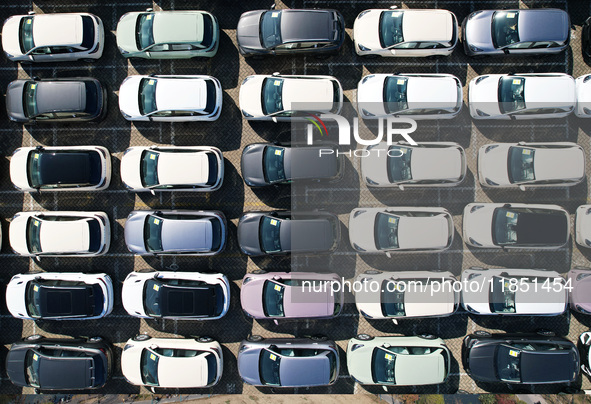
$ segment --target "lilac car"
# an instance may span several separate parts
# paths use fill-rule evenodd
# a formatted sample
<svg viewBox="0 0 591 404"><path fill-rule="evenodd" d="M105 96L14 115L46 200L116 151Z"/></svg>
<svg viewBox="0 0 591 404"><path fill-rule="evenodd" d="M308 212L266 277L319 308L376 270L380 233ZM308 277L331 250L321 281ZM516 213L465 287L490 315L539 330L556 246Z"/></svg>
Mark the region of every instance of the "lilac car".
<svg viewBox="0 0 591 404"><path fill-rule="evenodd" d="M577 312L585 314L591 314L591 268L576 268L569 271L567 285L571 287L569 294L570 308Z"/></svg>
<svg viewBox="0 0 591 404"><path fill-rule="evenodd" d="M338 292L333 292L332 282L340 283L340 277L335 273L326 274L307 272L272 272L259 271L248 274L244 277L241 292L241 305L247 315L256 319L273 319L277 325L278 319L319 318L331 318L340 314L342 308L344 295L342 288L334 288Z"/></svg>

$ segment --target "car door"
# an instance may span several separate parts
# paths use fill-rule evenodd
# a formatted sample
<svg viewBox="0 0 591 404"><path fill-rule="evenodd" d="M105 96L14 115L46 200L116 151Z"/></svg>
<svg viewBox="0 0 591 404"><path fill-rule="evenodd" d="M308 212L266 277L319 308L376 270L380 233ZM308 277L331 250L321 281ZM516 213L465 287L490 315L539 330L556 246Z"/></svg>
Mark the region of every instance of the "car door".
<svg viewBox="0 0 591 404"><path fill-rule="evenodd" d="M420 43L417 42L405 42L395 45L385 52L385 56L407 57L416 56L420 56L416 49Z"/></svg>

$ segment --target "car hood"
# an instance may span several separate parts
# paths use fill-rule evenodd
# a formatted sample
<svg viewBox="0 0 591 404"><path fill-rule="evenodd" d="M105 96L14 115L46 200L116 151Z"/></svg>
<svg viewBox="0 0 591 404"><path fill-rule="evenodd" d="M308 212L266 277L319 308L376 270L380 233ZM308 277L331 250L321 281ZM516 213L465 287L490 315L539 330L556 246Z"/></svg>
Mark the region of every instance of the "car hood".
<svg viewBox="0 0 591 404"><path fill-rule="evenodd" d="M7 307L11 314L15 317L29 317L26 307L25 296L25 292L28 281L24 279L18 279L19 277L17 274L8 284L6 290L6 303Z"/></svg>
<svg viewBox="0 0 591 404"><path fill-rule="evenodd" d="M134 273L130 273L123 283L121 295L123 306L128 313L133 316L146 316L143 304L143 295L144 283L148 278L141 277Z"/></svg>
<svg viewBox="0 0 591 404"><path fill-rule="evenodd" d="M376 74L363 77L358 85L357 94L357 100L359 108L364 110L376 116L383 116L387 115L384 106L384 83L387 77L392 75L384 74Z"/></svg>
<svg viewBox="0 0 591 404"><path fill-rule="evenodd" d="M586 311L591 312L591 276L585 277L577 282L576 278L579 274L584 272L577 272L574 270L574 276L568 278L572 279L572 284L573 288L571 292L571 301L573 305L579 306Z"/></svg>
<svg viewBox="0 0 591 404"><path fill-rule="evenodd" d="M477 14L468 19L464 27L466 43L486 51L490 51L494 50L492 39L492 18L495 10L483 10L477 12Z"/></svg>
<svg viewBox="0 0 591 404"><path fill-rule="evenodd" d="M263 215L254 214L244 216L239 222L237 231L238 235L238 240L241 250L247 254L256 255L263 254L259 240L259 226Z"/></svg>
<svg viewBox="0 0 591 404"><path fill-rule="evenodd" d="M121 112L132 117L138 117L142 116L140 111L138 98L139 94L139 87L143 76L129 76L122 83L119 90L119 107Z"/></svg>
<svg viewBox="0 0 591 404"><path fill-rule="evenodd" d="M236 32L237 41L240 47L256 49L263 49L259 35L261 15L267 10L254 10L242 14L239 20Z"/></svg>
<svg viewBox="0 0 591 404"><path fill-rule="evenodd" d="M130 12L122 16L117 25L116 30L116 38L117 46L122 49L128 52L137 52L138 50L136 39L136 25L138 17L141 13L137 12Z"/></svg>
<svg viewBox="0 0 591 404"><path fill-rule="evenodd" d="M350 374L355 380L362 384L368 384L370 385L375 384L372 377L371 360L371 356L374 349L374 343L370 341L362 341L354 339L351 339L348 345L346 354L347 362L347 367ZM356 345L361 346L353 351L352 347Z"/></svg>
<svg viewBox="0 0 591 404"><path fill-rule="evenodd" d="M387 151L389 146L385 143L380 143L374 148L380 150L378 151L370 152L369 156L361 159L361 173L365 181L370 180L377 183L378 185L391 184L388 175L388 160Z"/></svg>
<svg viewBox="0 0 591 404"><path fill-rule="evenodd" d="M261 94L263 81L270 76L258 75L254 75L246 78L241 84L239 92L239 106L242 111L256 118L265 116L263 112Z"/></svg>
<svg viewBox="0 0 591 404"><path fill-rule="evenodd" d="M326 147L320 147L309 146L305 147L296 147L286 148L284 155L284 166L287 179L312 179L331 178L337 175L338 169L338 158L336 152L329 154L320 154L320 150L326 149Z"/></svg>
<svg viewBox="0 0 591 404"><path fill-rule="evenodd" d="M20 148L15 151L11 158L10 163L10 178L13 184L17 187L21 189L31 189L28 178L27 173L27 168L28 156L31 149L26 149Z"/></svg>
<svg viewBox="0 0 591 404"><path fill-rule="evenodd" d="M121 159L121 178L123 183L128 186L137 189L141 189L143 187L140 175L140 163L142 154L145 149L140 147L132 147L125 152Z"/></svg>
<svg viewBox="0 0 591 404"><path fill-rule="evenodd" d="M144 347L141 342L137 342L130 339L127 342L121 355L121 370L126 380L132 384L137 385L144 385L142 378L140 365L142 352Z"/></svg>
<svg viewBox="0 0 591 404"><path fill-rule="evenodd" d="M244 282L240 291L240 302L243 310L255 318L266 318L263 308L263 298L262 300L263 287L266 279L256 278L249 281L245 286ZM245 280L248 276L248 273L245 277Z"/></svg>
<svg viewBox="0 0 591 404"><path fill-rule="evenodd" d="M494 206L485 206L471 213L470 212L471 207L480 204L477 203L466 206L464 215L463 216L463 226L466 231L464 232L463 236L465 240L471 238L485 247L494 247L492 235L492 216L496 207Z"/></svg>
<svg viewBox="0 0 591 404"><path fill-rule="evenodd" d="M12 383L19 386L28 386L25 376L25 357L28 350L20 348L15 349L13 348L7 353L6 362L6 371Z"/></svg>
<svg viewBox="0 0 591 404"><path fill-rule="evenodd" d="M254 144L246 147L243 151L241 161L241 170L245 183L250 186L264 186L269 184L264 179L263 162L263 155L266 144Z"/></svg>
<svg viewBox="0 0 591 404"><path fill-rule="evenodd" d="M143 212L139 211L129 215L124 226L124 236L127 247L131 252L138 254L143 254L147 253L144 238L144 232L145 218L150 212Z"/></svg>
<svg viewBox="0 0 591 404"><path fill-rule="evenodd" d="M9 243L12 249L17 253L23 255L28 255L29 251L26 242L26 230L28 218L30 217L29 215L21 214L10 222L9 231Z"/></svg>
<svg viewBox="0 0 591 404"><path fill-rule="evenodd" d="M28 120L24 112L23 97L24 87L27 81L28 80L15 80L8 85L6 92L6 108L8 116L12 119L18 121L24 121Z"/></svg>
<svg viewBox="0 0 591 404"><path fill-rule="evenodd" d="M5 21L2 30L2 49L7 53L13 56L19 56L23 55L20 47L19 40L20 22L23 16L12 16Z"/></svg>
<svg viewBox="0 0 591 404"><path fill-rule="evenodd" d="M469 350L468 366L471 375L474 379L493 382L498 380L495 370L494 364L495 360L496 345L485 345L481 346L476 346Z"/></svg>
<svg viewBox="0 0 591 404"><path fill-rule="evenodd" d="M507 144L497 144L495 148L493 148L486 152L486 148L493 145L485 145L479 150L478 163L479 169L482 175L483 179L488 179L500 185L506 185L510 184L508 173L508 154L509 148L513 145Z"/></svg>
<svg viewBox="0 0 591 404"><path fill-rule="evenodd" d="M374 234L375 219L378 212L374 211L367 211L359 214L356 218L353 212L350 216L349 223L349 236L351 244L354 244L366 251L371 252L377 251ZM364 211L360 209L355 212Z"/></svg>
<svg viewBox="0 0 591 404"><path fill-rule="evenodd" d="M382 49L379 36L379 24L381 13L385 10L377 9L370 10L361 17L357 17L354 23L353 32L353 38L356 44L360 44L367 48L374 50L378 49Z"/></svg>
<svg viewBox="0 0 591 404"><path fill-rule="evenodd" d="M470 82L468 95L470 108L473 112L472 115L476 116L475 110L477 109L482 111L492 117L497 116L501 114L498 101L498 86L501 75L489 75L476 84L477 77Z"/></svg>
<svg viewBox="0 0 591 404"><path fill-rule="evenodd" d="M261 350L257 348L251 348L238 353L237 364L239 373L242 379L247 383L253 385L261 385L262 383L260 379L259 372L259 358Z"/></svg>

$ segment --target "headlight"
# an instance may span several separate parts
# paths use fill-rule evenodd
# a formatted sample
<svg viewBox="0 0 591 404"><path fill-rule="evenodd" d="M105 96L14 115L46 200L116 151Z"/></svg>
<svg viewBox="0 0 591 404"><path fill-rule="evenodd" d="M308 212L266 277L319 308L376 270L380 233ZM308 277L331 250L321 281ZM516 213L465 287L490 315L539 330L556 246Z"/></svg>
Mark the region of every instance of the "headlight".
<svg viewBox="0 0 591 404"><path fill-rule="evenodd" d="M133 149L129 148L125 150L124 155L125 155Z"/></svg>
<svg viewBox="0 0 591 404"><path fill-rule="evenodd" d="M498 147L498 145L490 145L486 147L485 152L486 153L487 153L492 150Z"/></svg>
<svg viewBox="0 0 591 404"><path fill-rule="evenodd" d="M468 45L469 48L471 52L476 52L474 53L480 52L484 51L483 50L479 48L472 45Z"/></svg>
<svg viewBox="0 0 591 404"><path fill-rule="evenodd" d="M485 178L485 182L489 185L494 186L498 186L499 184L493 181L488 178Z"/></svg>
<svg viewBox="0 0 591 404"><path fill-rule="evenodd" d="M583 110L585 114L590 115L591 115L591 109L590 109L586 107L584 107Z"/></svg>
<svg viewBox="0 0 591 404"><path fill-rule="evenodd" d="M369 112L365 109L362 108L362 111L363 115L368 116L374 116L376 115Z"/></svg>
<svg viewBox="0 0 591 404"><path fill-rule="evenodd" d="M362 80L361 82L362 84L364 83L368 80L376 76L374 75L367 75L369 76L365 76Z"/></svg>
<svg viewBox="0 0 591 404"><path fill-rule="evenodd" d="M242 85L244 85L247 81L251 80L254 76L249 76L245 78L241 84Z"/></svg>
<svg viewBox="0 0 591 404"><path fill-rule="evenodd" d="M591 273L587 272L588 273L582 273L578 275L577 274L576 280L579 281L589 276L591 276Z"/></svg>
<svg viewBox="0 0 591 404"><path fill-rule="evenodd" d="M364 344L353 344L351 348L351 350L352 352L364 346Z"/></svg>
<svg viewBox="0 0 591 404"><path fill-rule="evenodd" d="M372 10L367 10L363 11L358 15L356 19L360 19L363 16L371 11Z"/></svg>
<svg viewBox="0 0 591 404"><path fill-rule="evenodd" d="M483 80L489 77L490 76L482 76L478 77L475 81L475 85L480 83Z"/></svg>
<svg viewBox="0 0 591 404"><path fill-rule="evenodd" d="M585 239L585 244L589 247L591 247L591 241L587 239Z"/></svg>
<svg viewBox="0 0 591 404"><path fill-rule="evenodd" d="M359 50L364 51L370 51L371 49L364 46L358 43L357 46Z"/></svg>
<svg viewBox="0 0 591 404"><path fill-rule="evenodd" d="M254 278L250 277L245 277L247 278L244 278L242 285L244 285L251 281Z"/></svg>
<svg viewBox="0 0 591 404"><path fill-rule="evenodd" d="M132 117L132 116L127 114L120 110L121 113L123 117L127 119L131 119Z"/></svg>
<svg viewBox="0 0 591 404"><path fill-rule="evenodd" d="M474 12L468 17L468 20L472 19L472 18L481 13L482 13L482 10Z"/></svg>
<svg viewBox="0 0 591 404"><path fill-rule="evenodd" d="M377 185L380 184L372 180L368 177L365 178L365 179L368 184L375 185Z"/></svg>
<svg viewBox="0 0 591 404"><path fill-rule="evenodd" d="M471 273L468 277L468 281L469 281L477 277L483 275L480 273Z"/></svg>
<svg viewBox="0 0 591 404"><path fill-rule="evenodd" d="M490 115L478 109L476 109L476 112L478 116L487 117L485 116L490 116Z"/></svg>
<svg viewBox="0 0 591 404"><path fill-rule="evenodd" d="M135 189L131 186L130 186L124 182L123 183L124 187L129 190Z"/></svg>
<svg viewBox="0 0 591 404"><path fill-rule="evenodd" d="M120 47L118 47L119 50L122 55L124 55L129 53L131 52L127 51L124 49Z"/></svg>
<svg viewBox="0 0 591 404"><path fill-rule="evenodd" d="M354 248L359 251L366 251L366 250L360 247L355 243L353 243Z"/></svg>
<svg viewBox="0 0 591 404"><path fill-rule="evenodd" d="M367 315L364 311L360 310L360 314L367 318L372 318L371 316Z"/></svg>
<svg viewBox="0 0 591 404"><path fill-rule="evenodd" d="M244 117L252 117L254 116L248 113L243 110L241 110L242 113Z"/></svg>
<svg viewBox="0 0 591 404"><path fill-rule="evenodd" d="M131 344L126 344L124 347L123 351L127 351L126 350L131 348L134 346Z"/></svg>
<svg viewBox="0 0 591 404"><path fill-rule="evenodd" d="M478 242L477 242L472 238L470 236L469 240L471 244L478 246L482 246L482 244Z"/></svg>
<svg viewBox="0 0 591 404"><path fill-rule="evenodd" d="M583 80L583 83L585 83L590 80L591 80L591 74L587 75Z"/></svg>
<svg viewBox="0 0 591 404"><path fill-rule="evenodd" d="M476 206L472 206L471 210L470 208L470 213L473 213L478 210L484 207L483 205L474 205Z"/></svg>
<svg viewBox="0 0 591 404"><path fill-rule="evenodd" d="M7 52L5 52L5 53L7 57L7 58L11 58L15 56L13 55L12 55Z"/></svg>
<svg viewBox="0 0 591 404"><path fill-rule="evenodd" d="M364 210L358 210L354 213L353 218L355 218L361 214L367 212Z"/></svg>

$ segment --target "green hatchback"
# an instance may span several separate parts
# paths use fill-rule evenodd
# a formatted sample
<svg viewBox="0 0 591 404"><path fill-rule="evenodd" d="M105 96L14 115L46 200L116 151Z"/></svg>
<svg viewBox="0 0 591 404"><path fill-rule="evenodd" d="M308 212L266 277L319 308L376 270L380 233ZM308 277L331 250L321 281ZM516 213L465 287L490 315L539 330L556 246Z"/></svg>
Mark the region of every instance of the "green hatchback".
<svg viewBox="0 0 591 404"><path fill-rule="evenodd" d="M217 53L219 42L219 26L216 18L210 13L203 11L154 11L150 8L143 12L130 12L123 15L117 24L116 37L119 50L123 56L128 58L133 57L148 59L186 59L196 57L212 57Z"/></svg>

